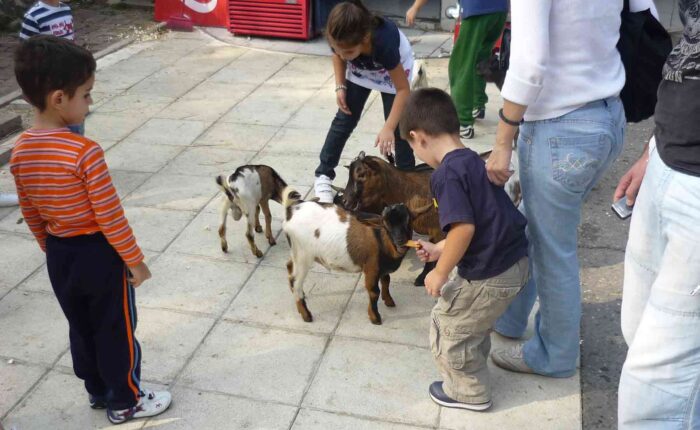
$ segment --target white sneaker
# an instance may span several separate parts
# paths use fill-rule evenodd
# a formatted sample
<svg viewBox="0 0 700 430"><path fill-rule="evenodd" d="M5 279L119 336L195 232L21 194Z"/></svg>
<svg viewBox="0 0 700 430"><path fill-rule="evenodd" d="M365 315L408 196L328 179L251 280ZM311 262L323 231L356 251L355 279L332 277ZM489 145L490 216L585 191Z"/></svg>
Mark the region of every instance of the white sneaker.
<svg viewBox="0 0 700 430"><path fill-rule="evenodd" d="M475 134L473 125L468 125L466 126L460 126L460 137L463 139L473 139Z"/></svg>
<svg viewBox="0 0 700 430"><path fill-rule="evenodd" d="M333 203L334 196L332 186L331 188L332 181L330 178L324 175L319 175L321 176L316 177L314 185L315 196L319 199L319 202L324 203Z"/></svg>
<svg viewBox="0 0 700 430"><path fill-rule="evenodd" d="M172 402L172 397L169 391L160 391L142 390L140 399L137 405L127 409L119 410L107 409L107 416L110 422L114 424L120 424L133 419L150 417L158 415L166 411Z"/></svg>

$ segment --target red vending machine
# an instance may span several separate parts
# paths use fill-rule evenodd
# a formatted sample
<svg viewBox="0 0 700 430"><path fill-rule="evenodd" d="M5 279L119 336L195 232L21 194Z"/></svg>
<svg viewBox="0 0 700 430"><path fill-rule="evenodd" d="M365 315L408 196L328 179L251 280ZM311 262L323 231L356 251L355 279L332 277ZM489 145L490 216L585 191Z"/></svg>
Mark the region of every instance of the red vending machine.
<svg viewBox="0 0 700 430"><path fill-rule="evenodd" d="M228 27L229 21L227 0L156 0L154 18L158 21L167 21L171 16L184 14L190 17L194 25L202 26L223 27Z"/></svg>
<svg viewBox="0 0 700 430"><path fill-rule="evenodd" d="M236 35L253 35L284 38L307 40L313 36L310 1L306 0L228 0L229 30Z"/></svg>

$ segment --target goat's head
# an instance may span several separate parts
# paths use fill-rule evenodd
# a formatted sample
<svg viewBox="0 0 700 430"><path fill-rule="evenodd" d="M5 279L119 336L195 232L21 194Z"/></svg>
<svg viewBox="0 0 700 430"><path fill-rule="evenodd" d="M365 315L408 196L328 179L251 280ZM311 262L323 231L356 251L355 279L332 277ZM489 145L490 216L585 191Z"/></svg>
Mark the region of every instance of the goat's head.
<svg viewBox="0 0 700 430"><path fill-rule="evenodd" d="M348 167L349 171L348 183L343 191L343 206L348 209L354 211L375 206L381 207L381 195L389 184L385 184L384 177L381 173L383 169L391 169L390 165L378 157L368 156L362 151L352 162Z"/></svg>
<svg viewBox="0 0 700 430"><path fill-rule="evenodd" d="M392 241L397 248L401 249L405 249L406 242L412 238L411 218L411 214L405 204L395 204L384 208L381 215L384 228L388 231Z"/></svg>
<svg viewBox="0 0 700 430"><path fill-rule="evenodd" d="M231 203L231 209L233 218L237 221L241 219L242 215L242 211L240 205L240 199L238 195L236 190L230 187L230 178L223 175L216 176L216 183L224 193L228 199Z"/></svg>

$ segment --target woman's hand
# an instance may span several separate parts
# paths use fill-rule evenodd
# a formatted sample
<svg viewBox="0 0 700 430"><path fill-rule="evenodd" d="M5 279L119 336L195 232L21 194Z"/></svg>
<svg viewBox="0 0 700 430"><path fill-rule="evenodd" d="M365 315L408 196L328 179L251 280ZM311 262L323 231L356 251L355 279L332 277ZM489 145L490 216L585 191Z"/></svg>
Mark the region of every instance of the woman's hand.
<svg viewBox="0 0 700 430"><path fill-rule="evenodd" d="M496 146L493 150L486 163L487 176L492 183L499 186L503 186L514 173L511 169L511 163L512 149L507 147L504 148Z"/></svg>
<svg viewBox="0 0 700 430"><path fill-rule="evenodd" d="M418 12L418 8L417 10L415 3L412 7L407 10L406 15L406 25L410 27L411 26L413 26L415 22L415 18Z"/></svg>
<svg viewBox="0 0 700 430"><path fill-rule="evenodd" d="M394 152L395 140L394 130L390 130L385 127L379 132L375 141L375 147L378 146L381 154L386 156Z"/></svg>
<svg viewBox="0 0 700 430"><path fill-rule="evenodd" d="M337 104L340 110L344 113L348 115L352 114L347 105L346 100L346 90L344 89L338 89L336 92L336 98Z"/></svg>

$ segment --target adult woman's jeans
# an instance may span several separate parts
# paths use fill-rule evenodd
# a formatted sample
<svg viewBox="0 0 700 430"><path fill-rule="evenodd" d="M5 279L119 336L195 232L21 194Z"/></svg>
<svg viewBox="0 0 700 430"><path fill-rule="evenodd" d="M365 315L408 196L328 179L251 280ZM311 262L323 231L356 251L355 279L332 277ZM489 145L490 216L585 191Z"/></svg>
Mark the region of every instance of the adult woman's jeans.
<svg viewBox="0 0 700 430"><path fill-rule="evenodd" d="M536 373L556 377L568 377L575 373L579 350L581 306L577 235L581 209L585 198L621 151L623 143L625 119L622 103L617 96L590 103L574 111L554 119L526 122L521 126L518 147L523 204L522 208L528 220L527 232L530 244L531 279L495 326L496 331L509 337L520 337L524 334L535 299L539 297L539 309L535 318L535 335L524 345L524 360Z"/></svg>
<svg viewBox="0 0 700 430"><path fill-rule="evenodd" d="M350 116L338 110L329 130L320 155L320 163L315 172L315 176L325 175L332 179L335 179L335 168L338 164L345 144L358 123L363 112L365 104L372 90L366 88L347 80L346 103L351 112ZM415 158L412 150L407 142L400 138L398 126L395 130L395 158L396 166L401 169L412 169L415 165ZM381 92L385 120L389 115L396 95ZM368 143L368 148L372 148L373 141Z"/></svg>
<svg viewBox="0 0 700 430"><path fill-rule="evenodd" d="M700 429L700 178L676 171L664 164L656 150L652 150L644 179L634 207L625 257L624 285L621 320L623 336L630 347L622 371L619 389L619 429L677 430Z"/></svg>

